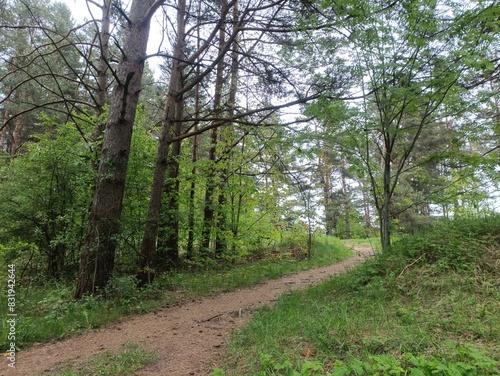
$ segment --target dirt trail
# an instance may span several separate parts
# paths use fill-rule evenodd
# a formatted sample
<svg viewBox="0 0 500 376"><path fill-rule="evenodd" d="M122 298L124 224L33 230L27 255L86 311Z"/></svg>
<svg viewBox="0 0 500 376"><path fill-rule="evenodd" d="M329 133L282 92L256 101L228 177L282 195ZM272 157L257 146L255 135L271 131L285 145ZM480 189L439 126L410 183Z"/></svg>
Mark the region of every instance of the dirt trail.
<svg viewBox="0 0 500 376"><path fill-rule="evenodd" d="M264 305L272 305L280 295L292 290L300 290L324 280L362 262L374 252L368 248L355 248L356 255L340 263L297 273L279 279L266 281L256 286L198 300L177 306L166 308L156 312L133 317L123 322L75 336L66 340L39 345L17 354L16 369L8 368L5 360L0 370L0 375L5 376L32 375L36 374L47 375L54 374L54 369L63 363L84 363L89 356L98 354L107 349L114 352L130 341L157 355L159 360L136 373L137 376L163 375L167 376L210 375L213 368L223 352L232 330L245 324L249 320L251 312Z"/></svg>

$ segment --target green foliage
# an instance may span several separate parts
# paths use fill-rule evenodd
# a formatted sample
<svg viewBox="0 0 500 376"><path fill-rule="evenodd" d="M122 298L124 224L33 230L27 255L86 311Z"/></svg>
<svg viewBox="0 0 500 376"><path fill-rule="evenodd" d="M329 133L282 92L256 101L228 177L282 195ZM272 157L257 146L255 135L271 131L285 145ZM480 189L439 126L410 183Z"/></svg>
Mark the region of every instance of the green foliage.
<svg viewBox="0 0 500 376"><path fill-rule="evenodd" d="M5 251L4 260L17 264L18 270L27 270L26 274L33 278L52 278L70 274L76 269L77 251L83 240L82 234L86 225L87 212L90 201L94 175L92 164L93 157L90 145L85 143L75 125L69 124L58 126L49 118L44 118L43 125L47 132L37 135L37 142L27 143L28 152L17 157L11 164L0 167L0 184L6 198L0 202L0 219L4 225L0 233L0 241ZM79 128L89 128L88 123L81 122ZM45 265L45 270L40 274L40 266Z"/></svg>
<svg viewBox="0 0 500 376"><path fill-rule="evenodd" d="M474 219L446 221L412 237L408 236L396 241L390 252L381 254L346 274L341 275L322 285L281 298L273 309L263 309L254 315L254 320L245 328L234 335L226 361L226 372L231 375L255 374L265 370L268 374L291 375L300 370L304 354L311 356L331 374L412 374L417 375L444 374L498 374L500 347L500 292L498 284L500 272L499 231L500 225L498 216ZM267 371L261 362L261 354L269 354L274 364L289 367L287 372ZM451 342L458 343L455 347L446 346ZM436 252L432 249L431 243L436 245Z"/></svg>
<svg viewBox="0 0 500 376"><path fill-rule="evenodd" d="M72 278L77 269L87 224L88 210L91 202L95 180L95 151L100 145L87 142L88 135L92 133L96 119L87 116L76 124L69 123L60 126L53 118L43 117L44 133L36 135L36 140L25 145L27 152L19 155L8 165L0 165L0 186L7 199L0 202L0 219L4 225L0 231L0 256L5 263L16 263L18 270L24 271L23 276L34 282L57 278ZM156 150L156 141L145 128L147 118L143 111L139 109L132 141L131 154L121 220L121 231L117 240L118 244L116 270L118 274L126 272L134 273L149 197L152 175L152 164Z"/></svg>
<svg viewBox="0 0 500 376"><path fill-rule="evenodd" d="M264 370L253 375L264 376L280 375L287 376L317 376L324 375L328 376L371 375L389 375L402 376L406 375L417 376L431 376L435 375L452 376L496 375L500 370L500 362L489 357L471 345L459 346L452 344L453 352L450 357L446 358L425 355L415 356L409 352L402 356L402 360L390 355L383 355L369 356L367 360L361 360L353 359L347 362L337 361L330 363L328 372L319 361L312 360L301 361L299 366L295 366L288 360L281 363L277 361L270 355L262 355L261 360L261 365ZM216 376L224 376L225 372L221 369L215 369L211 375Z"/></svg>

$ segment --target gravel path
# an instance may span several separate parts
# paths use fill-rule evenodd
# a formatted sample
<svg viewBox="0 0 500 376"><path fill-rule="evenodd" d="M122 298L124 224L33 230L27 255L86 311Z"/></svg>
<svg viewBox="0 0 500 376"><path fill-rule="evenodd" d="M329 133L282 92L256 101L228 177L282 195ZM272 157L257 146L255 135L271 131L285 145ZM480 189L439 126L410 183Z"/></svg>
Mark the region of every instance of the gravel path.
<svg viewBox="0 0 500 376"><path fill-rule="evenodd" d="M253 311L264 305L272 305L280 295L292 290L299 290L322 281L362 262L374 252L368 248L355 248L355 256L336 264L301 272L278 279L266 281L256 286L218 295L163 309L157 312L132 317L120 323L112 325L64 340L35 346L17 354L16 369L8 368L6 359L0 372L1 376L36 375L54 375L54 369L64 363L76 364L85 362L89 356L95 355L107 350L115 352L130 341L138 344L143 348L156 354L159 360L136 373L137 376L163 375L167 376L210 375L213 368L221 357L232 330L247 323Z"/></svg>

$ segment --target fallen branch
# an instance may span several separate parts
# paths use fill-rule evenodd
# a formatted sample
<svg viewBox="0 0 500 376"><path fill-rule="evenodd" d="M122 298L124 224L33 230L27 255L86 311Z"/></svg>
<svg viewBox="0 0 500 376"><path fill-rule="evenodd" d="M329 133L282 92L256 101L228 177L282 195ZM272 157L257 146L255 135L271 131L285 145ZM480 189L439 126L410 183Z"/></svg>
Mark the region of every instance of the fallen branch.
<svg viewBox="0 0 500 376"><path fill-rule="evenodd" d="M405 267L398 276L397 278L401 277L404 272L410 267L412 266L420 260L424 255L421 255L421 256L408 265L406 266Z"/></svg>
<svg viewBox="0 0 500 376"><path fill-rule="evenodd" d="M223 316L224 313L220 313L222 314L218 314L207 319L200 321L203 322L207 322L219 317Z"/></svg>

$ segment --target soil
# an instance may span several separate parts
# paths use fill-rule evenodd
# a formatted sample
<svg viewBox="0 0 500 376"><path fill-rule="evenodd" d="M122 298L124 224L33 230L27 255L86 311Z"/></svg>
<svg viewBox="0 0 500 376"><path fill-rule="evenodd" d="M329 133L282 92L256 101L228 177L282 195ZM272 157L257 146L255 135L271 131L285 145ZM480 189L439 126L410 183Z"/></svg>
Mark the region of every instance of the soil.
<svg viewBox="0 0 500 376"><path fill-rule="evenodd" d="M265 305L271 306L281 295L289 291L304 289L357 265L373 254L372 249L355 247L356 255L340 263L297 273L273 280L268 280L256 286L197 300L160 310L149 314L134 316L119 323L95 330L63 340L38 345L17 354L15 369L8 368L6 359L0 370L1 376L36 375L53 375L62 364L71 364L76 365L85 363L90 356L96 355L106 350L116 352L128 342L132 342L157 355L159 360L143 368L134 375L139 376L162 375L168 376L211 375L211 371L220 361L232 331L248 322L253 311Z"/></svg>

